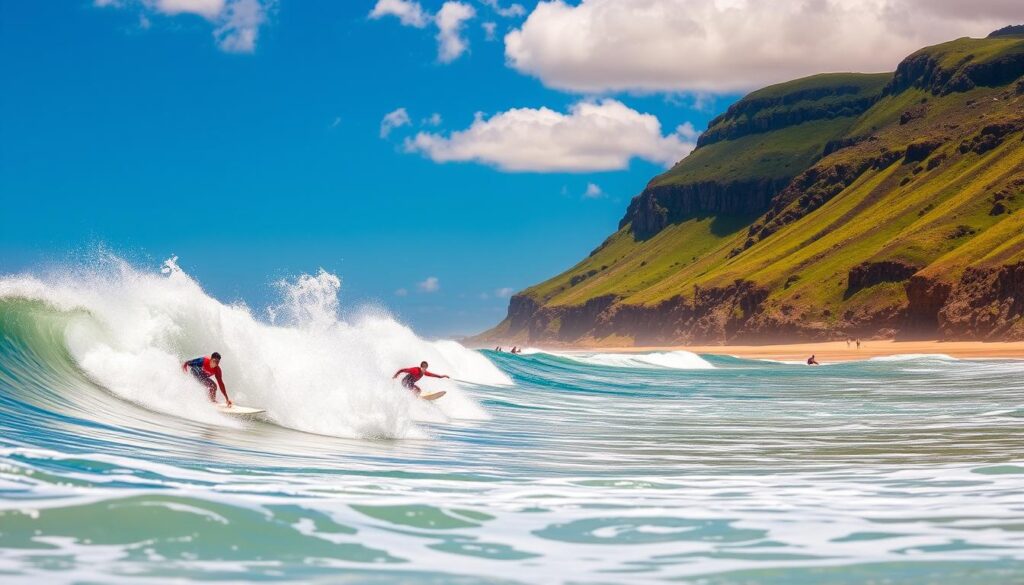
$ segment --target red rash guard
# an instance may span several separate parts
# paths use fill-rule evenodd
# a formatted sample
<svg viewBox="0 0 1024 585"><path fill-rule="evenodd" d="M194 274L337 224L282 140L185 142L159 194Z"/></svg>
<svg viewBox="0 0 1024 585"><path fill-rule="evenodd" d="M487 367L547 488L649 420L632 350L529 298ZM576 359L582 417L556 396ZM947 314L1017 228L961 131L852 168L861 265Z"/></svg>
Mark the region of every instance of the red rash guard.
<svg viewBox="0 0 1024 585"><path fill-rule="evenodd" d="M435 374L419 367L411 367L409 368L399 370L399 373L404 373L411 377L413 382L416 382L425 376L437 378L442 378L443 376Z"/></svg>
<svg viewBox="0 0 1024 585"><path fill-rule="evenodd" d="M207 377L214 376L222 392L226 393L226 389L222 379L222 371L218 364L217 368L210 365L211 359L208 355L204 357L195 359L185 363L185 367L190 367L196 369L200 369Z"/></svg>

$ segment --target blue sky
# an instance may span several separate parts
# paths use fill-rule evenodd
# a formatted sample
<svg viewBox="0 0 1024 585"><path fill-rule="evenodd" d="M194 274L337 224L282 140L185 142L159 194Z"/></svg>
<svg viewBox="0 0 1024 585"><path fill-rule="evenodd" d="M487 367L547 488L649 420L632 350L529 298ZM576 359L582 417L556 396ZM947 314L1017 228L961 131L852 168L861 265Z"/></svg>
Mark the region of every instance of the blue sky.
<svg viewBox="0 0 1024 585"><path fill-rule="evenodd" d="M558 32L584 30L577 20L622 7L603 0L569 4L525 3L519 11L508 2L462 1L460 13L437 2L375 1L133 0L0 3L0 274L71 261L103 246L154 270L171 254L213 294L226 302L241 299L259 310L274 299L273 281L325 269L342 277L344 305L381 304L425 335L442 336L479 332L503 318L509 290L520 290L572 266L614 230L630 197L688 148L698 130L749 87L798 75L809 65L776 66L737 82L728 72L728 51L712 48L707 34L687 56L641 53L645 63L681 63L669 68L637 66L629 52ZM837 61L832 68L887 69L925 34L946 34L944 30L909 35L872 63ZM403 108L409 121L382 135L382 119ZM594 49L579 58L565 41ZM968 23L980 30L991 23L971 16Z"/></svg>

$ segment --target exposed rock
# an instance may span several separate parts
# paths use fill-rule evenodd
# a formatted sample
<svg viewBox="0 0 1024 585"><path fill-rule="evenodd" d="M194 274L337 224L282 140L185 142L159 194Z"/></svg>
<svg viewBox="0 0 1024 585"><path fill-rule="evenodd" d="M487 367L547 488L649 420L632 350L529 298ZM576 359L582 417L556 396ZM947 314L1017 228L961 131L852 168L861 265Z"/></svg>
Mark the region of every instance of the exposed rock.
<svg viewBox="0 0 1024 585"><path fill-rule="evenodd" d="M862 289L871 287L881 283L890 282L902 282L907 280L921 268L897 261L880 261L878 262L866 262L853 267L848 273L846 297L851 296Z"/></svg>
<svg viewBox="0 0 1024 585"><path fill-rule="evenodd" d="M1014 36L1024 36L1024 24L1020 25L1010 25L997 30L989 34L987 38L992 38Z"/></svg>
<svg viewBox="0 0 1024 585"><path fill-rule="evenodd" d="M1008 84L1024 74L1024 53L1009 53L983 63L972 63L973 56L969 56L959 64L951 68L943 68L937 60L929 53L917 53L905 59L898 67L893 79L883 91L883 95L894 95L913 87L930 91L933 95L946 95L950 93L968 91L978 86L991 87Z"/></svg>
<svg viewBox="0 0 1024 585"><path fill-rule="evenodd" d="M940 280L920 275L913 275L905 287L908 303L906 318L906 323L903 329L905 335L911 336L920 335L934 335L938 327L938 312L946 303L952 288L950 284Z"/></svg>
<svg viewBox="0 0 1024 585"><path fill-rule="evenodd" d="M905 153L904 164L925 161L936 149L942 145L942 140L925 140L908 145Z"/></svg>
<svg viewBox="0 0 1024 585"><path fill-rule="evenodd" d="M991 268L968 268L949 296L948 303L938 311L939 330L946 338L989 340L1024 340L1024 261L1019 263Z"/></svg>
<svg viewBox="0 0 1024 585"><path fill-rule="evenodd" d="M831 87L822 87L793 92L779 97L741 100L732 106L723 114L712 120L707 131L698 138L697 146L699 147L752 134L767 132L815 120L857 116L872 106L879 99L877 94L861 95L862 88L854 85L839 85ZM821 103L816 100L840 95L846 98L830 103Z"/></svg>
<svg viewBox="0 0 1024 585"><path fill-rule="evenodd" d="M709 215L755 215L767 209L772 197L788 183L787 179L749 182L735 182L724 185L712 182L649 187L633 199L619 224L620 228L630 223L632 232L637 239L648 239L669 225L691 218Z"/></svg>
<svg viewBox="0 0 1024 585"><path fill-rule="evenodd" d="M958 148L961 153L973 152L979 154L983 154L997 147L1004 142L1007 136L1020 130L1024 129L1024 119L1018 121L995 124L986 126L976 135L969 139L962 142Z"/></svg>
<svg viewBox="0 0 1024 585"><path fill-rule="evenodd" d="M904 125L913 120L923 118L927 115L927 104L920 104L901 113L899 120L899 125Z"/></svg>

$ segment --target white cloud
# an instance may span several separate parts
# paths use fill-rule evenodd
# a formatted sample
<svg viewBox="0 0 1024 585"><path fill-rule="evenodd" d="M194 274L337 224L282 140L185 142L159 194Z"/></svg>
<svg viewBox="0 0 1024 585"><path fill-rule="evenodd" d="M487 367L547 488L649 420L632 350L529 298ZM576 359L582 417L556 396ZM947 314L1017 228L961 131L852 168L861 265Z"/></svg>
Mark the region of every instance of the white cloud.
<svg viewBox="0 0 1024 585"><path fill-rule="evenodd" d="M276 5L276 0L95 0L94 4L99 7L126 8L136 5L140 10L139 22L142 29L149 29L152 23L147 13L175 16L182 14L194 14L204 18L215 26L212 34L218 47L225 52L250 53L255 50L260 28L267 20L267 13Z"/></svg>
<svg viewBox="0 0 1024 585"><path fill-rule="evenodd" d="M525 15L526 11L522 4L512 3L506 8L501 7L500 0L480 0L481 3L491 8L498 15L505 18L517 18Z"/></svg>
<svg viewBox="0 0 1024 585"><path fill-rule="evenodd" d="M491 41L496 40L496 30L497 24L492 21L482 22L481 26L485 32L485 36L486 40Z"/></svg>
<svg viewBox="0 0 1024 585"><path fill-rule="evenodd" d="M701 131L697 130L691 122L686 122L676 128L676 134L691 142L695 142L701 133Z"/></svg>
<svg viewBox="0 0 1024 585"><path fill-rule="evenodd" d="M417 287L421 292L428 293L432 293L437 292L440 288L439 279L434 276L429 276L424 281L417 283Z"/></svg>
<svg viewBox="0 0 1024 585"><path fill-rule="evenodd" d="M601 198L604 194L603 190L596 183L589 182L585 190L584 195L585 198Z"/></svg>
<svg viewBox="0 0 1024 585"><path fill-rule="evenodd" d="M433 18L423 8L418 2L406 0L378 0L371 12L368 18L375 19L379 19L385 16L394 16L398 18L403 25L419 28L425 28Z"/></svg>
<svg viewBox="0 0 1024 585"><path fill-rule="evenodd" d="M266 7L258 0L235 0L226 5L222 13L220 24L214 32L219 47L226 52L248 53L254 51L260 28L266 18Z"/></svg>
<svg viewBox="0 0 1024 585"><path fill-rule="evenodd" d="M378 19L388 16L396 16L402 25L418 28L424 28L431 23L435 24L438 30L436 37L438 44L438 62L449 63L457 59L468 50L469 44L467 40L462 34L465 22L476 16L476 10L470 5L462 2L450 0L445 2L435 15L424 9L419 3L412 0L378 0L369 15L370 19Z"/></svg>
<svg viewBox="0 0 1024 585"><path fill-rule="evenodd" d="M448 63L458 58L468 49L468 43L461 33L465 22L475 17L476 11L472 6L458 1L447 1L442 6L435 18L438 29L437 39L439 44L438 60L444 63Z"/></svg>
<svg viewBox="0 0 1024 585"><path fill-rule="evenodd" d="M329 129L333 129L337 127L341 124L342 120L340 116L339 117L335 117L329 126Z"/></svg>
<svg viewBox="0 0 1024 585"><path fill-rule="evenodd" d="M154 2L148 2L159 12L171 15L185 13L199 14L211 20L219 15L225 6L225 0L157 0Z"/></svg>
<svg viewBox="0 0 1024 585"><path fill-rule="evenodd" d="M548 86L579 92L630 90L714 92L742 91L814 73L833 71L892 71L902 58L923 46L967 35L981 36L1010 22L1019 22L1024 15L1020 0L772 0L581 0L578 5L552 0L539 2L522 25L505 36L505 53L511 68L539 78Z"/></svg>
<svg viewBox="0 0 1024 585"><path fill-rule="evenodd" d="M400 288L395 291L395 295L400 297L404 297L408 295L408 290L404 288Z"/></svg>
<svg viewBox="0 0 1024 585"><path fill-rule="evenodd" d="M406 151L422 153L436 162L473 161L491 165L506 171L571 172L617 170L627 168L631 159L635 157L669 166L690 152L695 147L692 140L675 133L662 135L660 122L655 116L638 112L612 98L599 101L582 101L571 106L568 113L560 113L547 108L522 108L505 111L488 118L478 113L469 128L446 135L423 132L405 140Z"/></svg>
<svg viewBox="0 0 1024 585"><path fill-rule="evenodd" d="M516 291L512 288L508 287L501 287L503 288L496 289L494 293L496 297L501 298L508 298Z"/></svg>
<svg viewBox="0 0 1024 585"><path fill-rule="evenodd" d="M405 107L400 107L384 116L380 124L380 138L387 138L394 129L411 124L411 120Z"/></svg>
<svg viewBox="0 0 1024 585"><path fill-rule="evenodd" d="M431 116L427 118L422 121L421 125L433 126L436 127L441 125L443 121L441 114L435 112Z"/></svg>

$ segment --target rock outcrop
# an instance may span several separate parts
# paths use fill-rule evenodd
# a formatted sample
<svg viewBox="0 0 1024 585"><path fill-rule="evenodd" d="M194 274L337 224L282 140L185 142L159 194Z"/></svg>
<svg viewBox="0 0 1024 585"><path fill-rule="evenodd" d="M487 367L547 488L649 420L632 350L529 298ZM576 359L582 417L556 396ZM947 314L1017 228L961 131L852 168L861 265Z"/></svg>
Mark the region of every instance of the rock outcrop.
<svg viewBox="0 0 1024 585"><path fill-rule="evenodd" d="M937 313L939 333L945 338L987 340L1024 340L1024 261L1013 264L989 268L969 268L949 294L947 301Z"/></svg>

